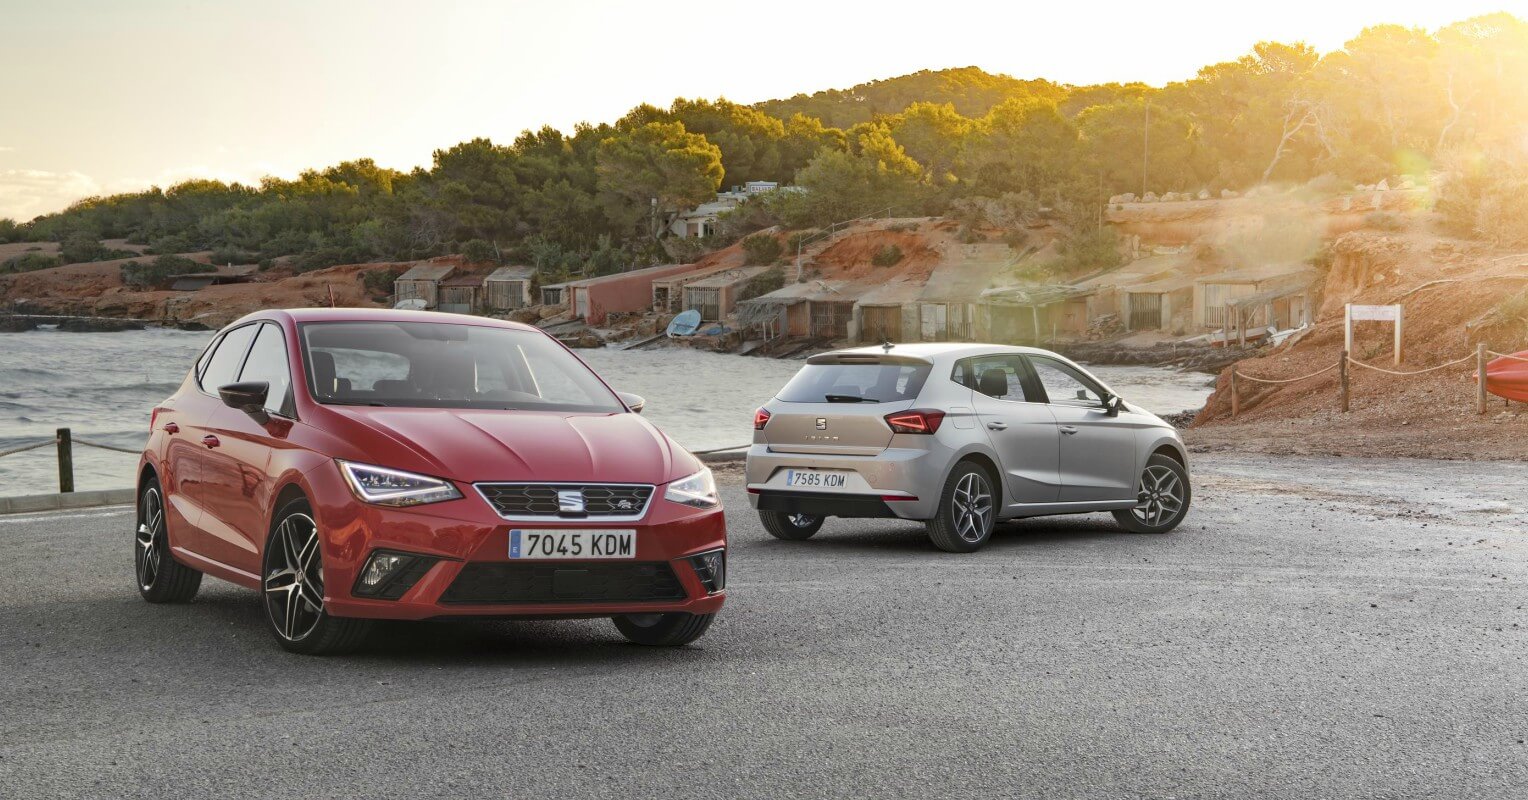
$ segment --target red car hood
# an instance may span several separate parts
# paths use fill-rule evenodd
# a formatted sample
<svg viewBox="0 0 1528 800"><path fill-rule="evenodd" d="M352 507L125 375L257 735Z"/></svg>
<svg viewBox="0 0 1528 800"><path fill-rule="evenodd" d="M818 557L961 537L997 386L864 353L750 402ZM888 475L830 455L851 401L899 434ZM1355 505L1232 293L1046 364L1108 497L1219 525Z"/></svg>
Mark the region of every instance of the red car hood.
<svg viewBox="0 0 1528 800"><path fill-rule="evenodd" d="M661 484L699 471L700 463L636 413L572 413L412 408L328 407L339 423L332 432L347 445L336 448L338 457L468 482L491 481L524 481L611 482Z"/></svg>

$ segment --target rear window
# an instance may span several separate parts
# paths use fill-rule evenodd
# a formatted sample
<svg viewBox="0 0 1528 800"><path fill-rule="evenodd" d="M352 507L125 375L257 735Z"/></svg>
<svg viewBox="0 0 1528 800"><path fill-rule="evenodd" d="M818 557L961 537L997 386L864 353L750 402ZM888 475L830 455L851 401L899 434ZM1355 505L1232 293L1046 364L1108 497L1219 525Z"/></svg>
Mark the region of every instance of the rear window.
<svg viewBox="0 0 1528 800"><path fill-rule="evenodd" d="M912 400L918 395L931 369L929 364L876 363L859 364L809 364L802 368L778 394L777 399L786 402L816 403L829 402L871 402L880 403Z"/></svg>

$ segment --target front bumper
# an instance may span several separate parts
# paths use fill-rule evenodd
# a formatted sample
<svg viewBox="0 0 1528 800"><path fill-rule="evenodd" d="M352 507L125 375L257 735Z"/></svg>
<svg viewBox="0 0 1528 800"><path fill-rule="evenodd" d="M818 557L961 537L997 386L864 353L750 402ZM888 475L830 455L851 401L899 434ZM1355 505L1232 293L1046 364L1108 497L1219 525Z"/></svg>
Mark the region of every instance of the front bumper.
<svg viewBox="0 0 1528 800"><path fill-rule="evenodd" d="M461 499L410 508L388 508L357 501L336 470L321 468L306 476L320 529L325 532L324 571L327 610L337 617L419 620L440 617L509 617L572 618L644 613L716 613L725 601L725 591L708 592L689 557L726 547L725 517L721 508L700 510L655 498L641 521L620 523L550 519L542 524L502 520L478 493L468 491ZM636 530L636 550L634 559L579 560L508 559L510 529L603 528ZM377 549L438 558L404 594L394 601L355 596L351 590L368 557ZM573 577L583 588L607 580L610 587L632 587L657 576L662 592L642 583L640 596L663 599L606 600L576 590L569 598L555 597L560 578Z"/></svg>
<svg viewBox="0 0 1528 800"><path fill-rule="evenodd" d="M748 450L745 475L750 502L754 508L843 517L893 517L912 520L925 520L933 516L943 487L945 457L940 450L892 447L872 456L805 454L772 451L768 445L756 443ZM811 491L800 488L787 488L784 483L785 470L795 468L849 471L856 476L844 491Z"/></svg>

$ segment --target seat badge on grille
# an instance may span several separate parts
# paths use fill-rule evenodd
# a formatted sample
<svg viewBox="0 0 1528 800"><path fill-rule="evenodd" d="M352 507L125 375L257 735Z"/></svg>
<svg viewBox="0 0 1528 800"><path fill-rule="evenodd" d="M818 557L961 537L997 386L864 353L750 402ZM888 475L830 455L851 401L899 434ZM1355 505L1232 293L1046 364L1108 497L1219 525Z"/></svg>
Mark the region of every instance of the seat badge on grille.
<svg viewBox="0 0 1528 800"><path fill-rule="evenodd" d="M581 490L576 489L572 490L557 490L558 507L559 513L565 514L572 513L581 514L586 512L585 501Z"/></svg>

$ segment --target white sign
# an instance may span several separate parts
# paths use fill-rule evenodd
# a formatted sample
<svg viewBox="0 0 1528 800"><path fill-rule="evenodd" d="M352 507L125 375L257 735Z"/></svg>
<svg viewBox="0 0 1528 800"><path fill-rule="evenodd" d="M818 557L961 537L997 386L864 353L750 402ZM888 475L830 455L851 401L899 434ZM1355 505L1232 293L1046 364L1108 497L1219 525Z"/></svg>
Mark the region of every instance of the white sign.
<svg viewBox="0 0 1528 800"><path fill-rule="evenodd" d="M1402 311L1400 305L1349 305L1350 320L1396 321L1400 319Z"/></svg>
<svg viewBox="0 0 1528 800"><path fill-rule="evenodd" d="M1353 322L1358 321L1371 321L1392 322L1394 326L1394 338L1393 351L1394 363L1398 365L1402 363L1403 355L1403 328L1404 324L1403 309L1401 305L1366 305L1346 304L1344 326L1344 349L1351 356L1353 352Z"/></svg>

